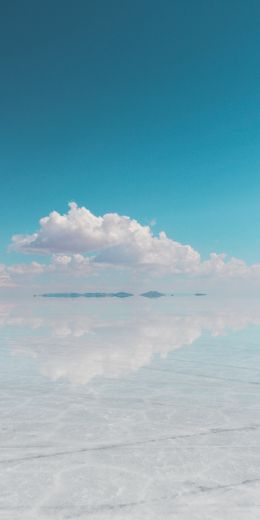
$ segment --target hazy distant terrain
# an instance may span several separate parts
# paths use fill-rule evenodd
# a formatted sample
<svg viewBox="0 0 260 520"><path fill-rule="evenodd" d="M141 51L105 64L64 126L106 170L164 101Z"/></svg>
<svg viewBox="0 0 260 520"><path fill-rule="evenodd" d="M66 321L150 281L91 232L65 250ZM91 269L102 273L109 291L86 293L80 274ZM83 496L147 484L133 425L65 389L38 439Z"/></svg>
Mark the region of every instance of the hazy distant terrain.
<svg viewBox="0 0 260 520"><path fill-rule="evenodd" d="M34 295L35 297L38 296L48 298L81 298L79 297L88 298L105 298L109 297L120 298L126 298L131 297L135 294L122 291L123 292L86 292L82 293L74 292L45 293L38 295ZM148 298L159 298L165 296L176 296L170 292L169 294L151 290L151 291L146 292L139 295L140 296ZM194 294L190 294L190 296L206 296L206 293L196 293Z"/></svg>

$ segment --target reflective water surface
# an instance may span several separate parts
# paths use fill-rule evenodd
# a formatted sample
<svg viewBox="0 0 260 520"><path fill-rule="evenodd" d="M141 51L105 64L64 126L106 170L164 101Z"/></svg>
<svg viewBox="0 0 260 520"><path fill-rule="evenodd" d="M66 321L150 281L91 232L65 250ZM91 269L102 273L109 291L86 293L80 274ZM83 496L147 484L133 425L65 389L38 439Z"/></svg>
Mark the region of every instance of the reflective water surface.
<svg viewBox="0 0 260 520"><path fill-rule="evenodd" d="M255 520L260 517L260 301L214 301L208 298L176 298L147 301L139 297L128 300L41 300L0 302L1 368L0 436L0 516L1 520L57 519L160 519Z"/></svg>

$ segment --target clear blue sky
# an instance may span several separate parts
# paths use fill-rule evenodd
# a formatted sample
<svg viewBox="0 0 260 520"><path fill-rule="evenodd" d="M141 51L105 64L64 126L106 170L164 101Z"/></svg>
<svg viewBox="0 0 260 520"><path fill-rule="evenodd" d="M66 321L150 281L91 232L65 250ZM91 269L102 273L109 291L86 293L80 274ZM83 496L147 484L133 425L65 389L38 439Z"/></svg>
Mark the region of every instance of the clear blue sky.
<svg viewBox="0 0 260 520"><path fill-rule="evenodd" d="M260 212L259 196L260 190L260 4L259 0L220 0L216 2L191 0L154 0L40 1L13 1L2 4L0 26L1 77L0 86L1 111L0 122L1 227L0 240L0 261L13 262L15 253L5 253L11 234L26 233L36 230L38 219L54 209L60 212L67 211L67 201L74 200L98 214L112 211L128 215L144 223L156 218L155 231L164 229L171 238L191 245L205 256L211 251L223 251L251 262L260 261L260 239L258 227Z"/></svg>

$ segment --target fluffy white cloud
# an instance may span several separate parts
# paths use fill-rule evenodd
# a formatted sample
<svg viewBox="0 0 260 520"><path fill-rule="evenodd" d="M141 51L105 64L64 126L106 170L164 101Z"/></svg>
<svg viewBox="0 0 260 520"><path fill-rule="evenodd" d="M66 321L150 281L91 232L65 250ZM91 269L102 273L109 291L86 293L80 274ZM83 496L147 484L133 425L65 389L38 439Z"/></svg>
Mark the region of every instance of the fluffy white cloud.
<svg viewBox="0 0 260 520"><path fill-rule="evenodd" d="M5 272L10 279L10 275L14 277L25 276L32 276L39 275L47 273L66 273L70 272L73 274L87 273L91 271L91 261L89 257L85 257L79 254L69 256L67 255L52 255L50 263L44 264L37 262L26 263L20 264L15 264L11 266L4 266Z"/></svg>
<svg viewBox="0 0 260 520"><path fill-rule="evenodd" d="M67 273L73 275L84 275L109 267L126 267L159 274L184 274L189 276L206 277L252 279L260 278L260 263L249 266L242 260L234 258L229 258L222 254L212 253L207 261L202 261L199 253L190 246L182 244L171 239L162 231L158 236L154 235L150 226L144 226L135 220L115 213L110 213L103 216L96 216L84 207L79 207L74 203L70 203L68 213L62 215L54 211L48 216L41 219L39 230L30 235L16 235L12 237L12 249L20 252L53 255L49 264L41 264L35 261L30 264L21 264L8 268L2 267L2 278L7 284L10 277L15 279L20 276L40 275L46 273Z"/></svg>
<svg viewBox="0 0 260 520"><path fill-rule="evenodd" d="M80 254L75 254L73 255L54 255L49 266L49 271L52 272L58 272L56 271L62 272L71 271L72 273L79 274L89 273L91 270L91 259Z"/></svg>
<svg viewBox="0 0 260 520"><path fill-rule="evenodd" d="M107 214L102 217L97 217L84 207L80 208L74 203L69 203L69 210L67 214L62 215L55 211L51 212L49 216L45 217L40 220L40 227L39 231L31 235L15 235L12 239L14 249L25 252L49 253L60 254L84 253L93 252L133 240L138 242L150 235L150 228L147 226L142 226L136 221L124 216L113 213Z"/></svg>
<svg viewBox="0 0 260 520"><path fill-rule="evenodd" d="M181 244L168 238L163 231L158 236L154 236L149 226L143 226L135 220L114 213L106 214L102 217L97 217L84 207L79 208L75 203L71 203L67 214L61 215L55 211L40 220L40 230L31 235L15 235L12 239L12 248L19 252L31 253L54 254L59 256L64 255L81 255L87 253L93 253L92 262L98 263L144 266L151 265L168 267L173 273L192 272L200 262L200 254L190 246Z"/></svg>

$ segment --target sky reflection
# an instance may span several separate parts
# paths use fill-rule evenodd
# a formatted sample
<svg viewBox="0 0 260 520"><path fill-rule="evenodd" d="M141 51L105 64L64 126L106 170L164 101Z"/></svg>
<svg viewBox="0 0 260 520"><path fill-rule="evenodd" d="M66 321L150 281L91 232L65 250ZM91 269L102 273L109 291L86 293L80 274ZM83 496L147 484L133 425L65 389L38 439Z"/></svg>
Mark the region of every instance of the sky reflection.
<svg viewBox="0 0 260 520"><path fill-rule="evenodd" d="M115 378L124 377L129 374L149 365L156 355L165 358L173 351L191 345L205 333L215 336L222 336L231 331L241 330L251 324L260 324L260 306L233 305L213 306L206 302L199 306L180 304L178 308L156 302L146 304L118 302L113 306L103 302L88 303L58 302L42 302L22 304L0 304L0 328L8 338L7 343L13 356L33 359L42 375L54 381L65 379L74 384L86 384L96 377Z"/></svg>

